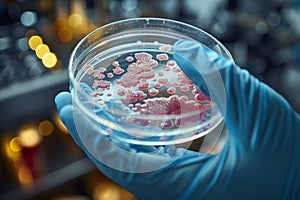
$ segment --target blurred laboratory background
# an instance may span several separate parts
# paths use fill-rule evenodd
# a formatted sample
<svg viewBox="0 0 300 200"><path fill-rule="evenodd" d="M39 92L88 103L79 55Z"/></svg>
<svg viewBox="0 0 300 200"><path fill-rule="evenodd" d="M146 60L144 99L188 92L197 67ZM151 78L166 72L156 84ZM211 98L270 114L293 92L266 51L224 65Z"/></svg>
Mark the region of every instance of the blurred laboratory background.
<svg viewBox="0 0 300 200"><path fill-rule="evenodd" d="M212 34L229 49L236 63L247 70L262 81L268 84L288 99L294 109L300 114L300 0L251 0L120 0L0 0L0 181L0 199L39 199L112 200L133 200L138 198L121 188L99 172L76 145L59 119L53 101L56 94L61 91L68 89L68 76L67 69L69 56L76 43L87 34L98 27L107 23L121 19L136 17L164 17L190 23Z"/></svg>

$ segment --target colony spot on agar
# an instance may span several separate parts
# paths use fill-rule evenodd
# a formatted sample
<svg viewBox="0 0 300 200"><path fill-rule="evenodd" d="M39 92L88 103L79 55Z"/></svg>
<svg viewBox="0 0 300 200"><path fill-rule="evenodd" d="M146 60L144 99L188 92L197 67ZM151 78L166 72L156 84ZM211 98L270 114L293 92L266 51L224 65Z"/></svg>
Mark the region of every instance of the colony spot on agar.
<svg viewBox="0 0 300 200"><path fill-rule="evenodd" d="M181 86L180 89L182 92L188 92L190 89L188 86L184 85L185 86Z"/></svg>
<svg viewBox="0 0 300 200"><path fill-rule="evenodd" d="M138 89L141 90L147 90L149 87L149 83L145 81L141 82L138 84Z"/></svg>
<svg viewBox="0 0 300 200"><path fill-rule="evenodd" d="M159 49L160 51L165 52L170 52L172 48L172 46L170 45L162 45L164 46L160 46Z"/></svg>
<svg viewBox="0 0 300 200"><path fill-rule="evenodd" d="M108 81L102 80L95 80L92 87L93 89L97 89L101 88L99 89L109 90L111 85L112 84Z"/></svg>
<svg viewBox="0 0 300 200"><path fill-rule="evenodd" d="M120 65L118 61L113 61L112 64L113 66L118 67Z"/></svg>
<svg viewBox="0 0 300 200"><path fill-rule="evenodd" d="M168 83L168 79L166 78L160 78L159 80L158 78L158 83L164 85L166 85Z"/></svg>
<svg viewBox="0 0 300 200"><path fill-rule="evenodd" d="M105 77L105 75L104 74L100 74L98 75L99 79L104 79ZM96 76L95 75L95 77L96 77Z"/></svg>
<svg viewBox="0 0 300 200"><path fill-rule="evenodd" d="M170 94L175 94L176 90L176 88L172 87L171 87L167 89L167 93Z"/></svg>
<svg viewBox="0 0 300 200"><path fill-rule="evenodd" d="M157 60L162 61L167 61L169 59L168 54L164 54L166 53L162 54L157 54L156 56Z"/></svg>
<svg viewBox="0 0 300 200"><path fill-rule="evenodd" d="M107 69L104 67L99 67L98 70L102 73L104 73Z"/></svg>
<svg viewBox="0 0 300 200"><path fill-rule="evenodd" d="M123 73L124 71L122 68L118 67L117 67L113 69L113 73L115 74L119 74L118 75Z"/></svg>
<svg viewBox="0 0 300 200"><path fill-rule="evenodd" d="M171 70L171 68L169 66L165 66L167 67L164 67L164 71L166 71L167 72Z"/></svg>
<svg viewBox="0 0 300 200"><path fill-rule="evenodd" d="M113 76L113 73L107 73L107 77L112 78L113 78L114 74Z"/></svg>
<svg viewBox="0 0 300 200"><path fill-rule="evenodd" d="M180 71L182 70L178 67L176 67L171 70L176 73L182 72Z"/></svg>
<svg viewBox="0 0 300 200"><path fill-rule="evenodd" d="M156 85L155 83L155 88L157 88L157 89L161 88L161 84L157 83Z"/></svg>
<svg viewBox="0 0 300 200"><path fill-rule="evenodd" d="M170 60L166 63L168 67L169 66L172 67L176 65L176 62L174 60Z"/></svg>
<svg viewBox="0 0 300 200"><path fill-rule="evenodd" d="M127 56L126 59L127 62L131 62L135 59L131 56Z"/></svg>
<svg viewBox="0 0 300 200"><path fill-rule="evenodd" d="M150 96L156 96L159 92L157 89L153 88L151 89L150 89L148 93L149 93Z"/></svg>

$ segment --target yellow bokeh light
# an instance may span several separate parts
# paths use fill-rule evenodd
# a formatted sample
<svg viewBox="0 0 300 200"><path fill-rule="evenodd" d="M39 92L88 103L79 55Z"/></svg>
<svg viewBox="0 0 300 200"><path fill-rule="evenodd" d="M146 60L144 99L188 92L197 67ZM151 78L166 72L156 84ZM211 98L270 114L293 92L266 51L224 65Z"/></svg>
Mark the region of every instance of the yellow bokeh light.
<svg viewBox="0 0 300 200"><path fill-rule="evenodd" d="M54 129L53 123L52 125L51 121L47 120L46 120L44 121L43 121L39 124L38 129L41 135L46 136L51 135Z"/></svg>
<svg viewBox="0 0 300 200"><path fill-rule="evenodd" d="M6 140L2 146L4 147L5 155L6 153L7 158L12 159L14 158L14 156L16 153L11 150L13 149L11 149L9 140Z"/></svg>
<svg viewBox="0 0 300 200"><path fill-rule="evenodd" d="M29 185L33 183L33 179L31 171L27 168L29 167L23 166L21 166L18 170L18 178L21 184L25 185Z"/></svg>
<svg viewBox="0 0 300 200"><path fill-rule="evenodd" d="M48 68L53 68L55 66L57 62L57 58L55 54L51 52L47 53L43 56L42 61L43 65Z"/></svg>
<svg viewBox="0 0 300 200"><path fill-rule="evenodd" d="M19 144L19 137L15 137L11 139L10 144L10 148L13 152L17 152L21 151L22 148Z"/></svg>
<svg viewBox="0 0 300 200"><path fill-rule="evenodd" d="M120 191L119 187L113 184L109 183L101 183L95 188L94 193L94 199L97 200L121 200Z"/></svg>
<svg viewBox="0 0 300 200"><path fill-rule="evenodd" d="M32 35L34 36L31 36L28 42L29 46L32 50L36 50L36 49L39 45L43 43L42 39L41 37L37 35Z"/></svg>
<svg viewBox="0 0 300 200"><path fill-rule="evenodd" d="M19 134L19 143L21 146L28 147L33 147L38 145L41 141L41 137L38 132L36 128L34 127L27 126L27 127L22 128Z"/></svg>
<svg viewBox="0 0 300 200"><path fill-rule="evenodd" d="M72 14L71 14L68 19L68 23L70 27L75 28L79 27L83 22L83 20L82 16L76 13Z"/></svg>
<svg viewBox="0 0 300 200"><path fill-rule="evenodd" d="M38 45L35 51L36 54L39 59L42 59L45 54L50 52L50 47L49 49L48 45L44 44L39 44L41 45Z"/></svg>

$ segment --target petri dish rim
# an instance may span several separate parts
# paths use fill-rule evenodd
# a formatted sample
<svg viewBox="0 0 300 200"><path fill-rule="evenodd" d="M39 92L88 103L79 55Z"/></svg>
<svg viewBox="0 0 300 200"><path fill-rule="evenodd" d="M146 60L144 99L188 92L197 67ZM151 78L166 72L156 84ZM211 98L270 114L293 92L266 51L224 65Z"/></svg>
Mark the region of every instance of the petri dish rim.
<svg viewBox="0 0 300 200"><path fill-rule="evenodd" d="M110 28L111 27L124 25L132 23L143 23L147 24L143 27L138 27L142 30L146 28L152 27L154 25L159 27L163 30L162 33L167 30L171 30L173 31L171 35L175 32L176 36L176 32L180 33L185 36L185 33L181 33L178 29L181 28L185 28L185 30L189 30L193 32L198 32L199 35L204 36L208 38L214 43L218 45L218 46L222 52L222 54L228 58L233 60L231 55L224 45L211 35L203 30L192 25L186 24L186 23L169 19L157 18L131 18L110 23L98 28L87 35L76 45L71 55L68 70L69 68L69 74L71 85L76 88L79 93L91 103L96 103L94 98L93 98L80 87L74 75L74 67L76 67L80 61L81 57L76 58L76 54L79 50L93 35ZM81 110L90 117L95 118L95 113L91 112L75 97L75 100ZM108 120L97 117L97 121L104 124L109 124L112 128L114 125ZM85 54L91 50L96 45L85 48L80 54L81 56ZM118 33L118 27L112 31L116 31L116 34L121 34L123 32L132 28L128 25L126 30L122 30L122 32ZM178 142L186 141L196 138L200 136L194 136L187 139L179 139ZM193 35L188 35L185 37L198 41L197 36ZM114 36L115 33L111 33L106 37L101 38L104 39L109 39L109 36ZM135 141L132 143L143 144L143 142ZM220 119L216 124L220 124L224 119ZM177 27L174 31L173 29L175 25ZM139 29L136 27L132 27L136 29L134 30ZM156 22L152 25L151 22Z"/></svg>

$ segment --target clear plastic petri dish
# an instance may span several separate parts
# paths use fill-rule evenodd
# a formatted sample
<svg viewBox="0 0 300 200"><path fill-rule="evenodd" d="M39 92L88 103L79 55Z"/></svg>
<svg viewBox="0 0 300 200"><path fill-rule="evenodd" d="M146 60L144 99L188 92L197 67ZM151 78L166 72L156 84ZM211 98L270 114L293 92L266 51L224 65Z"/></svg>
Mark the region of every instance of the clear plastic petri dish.
<svg viewBox="0 0 300 200"><path fill-rule="evenodd" d="M181 70L173 57L172 48L175 42L181 39L187 39L197 41L227 58L232 58L227 49L217 40L209 34L199 28L177 21L158 18L133 18L108 24L97 29L82 39L75 48L71 56L69 66L69 73L71 84L73 89L72 93L73 103L76 109L80 110L79 114L87 117L92 120L91 126L96 126L100 133L118 140L134 144L147 145L162 145L184 143L208 134L223 121L223 117L214 102L199 89L193 83Z"/></svg>

